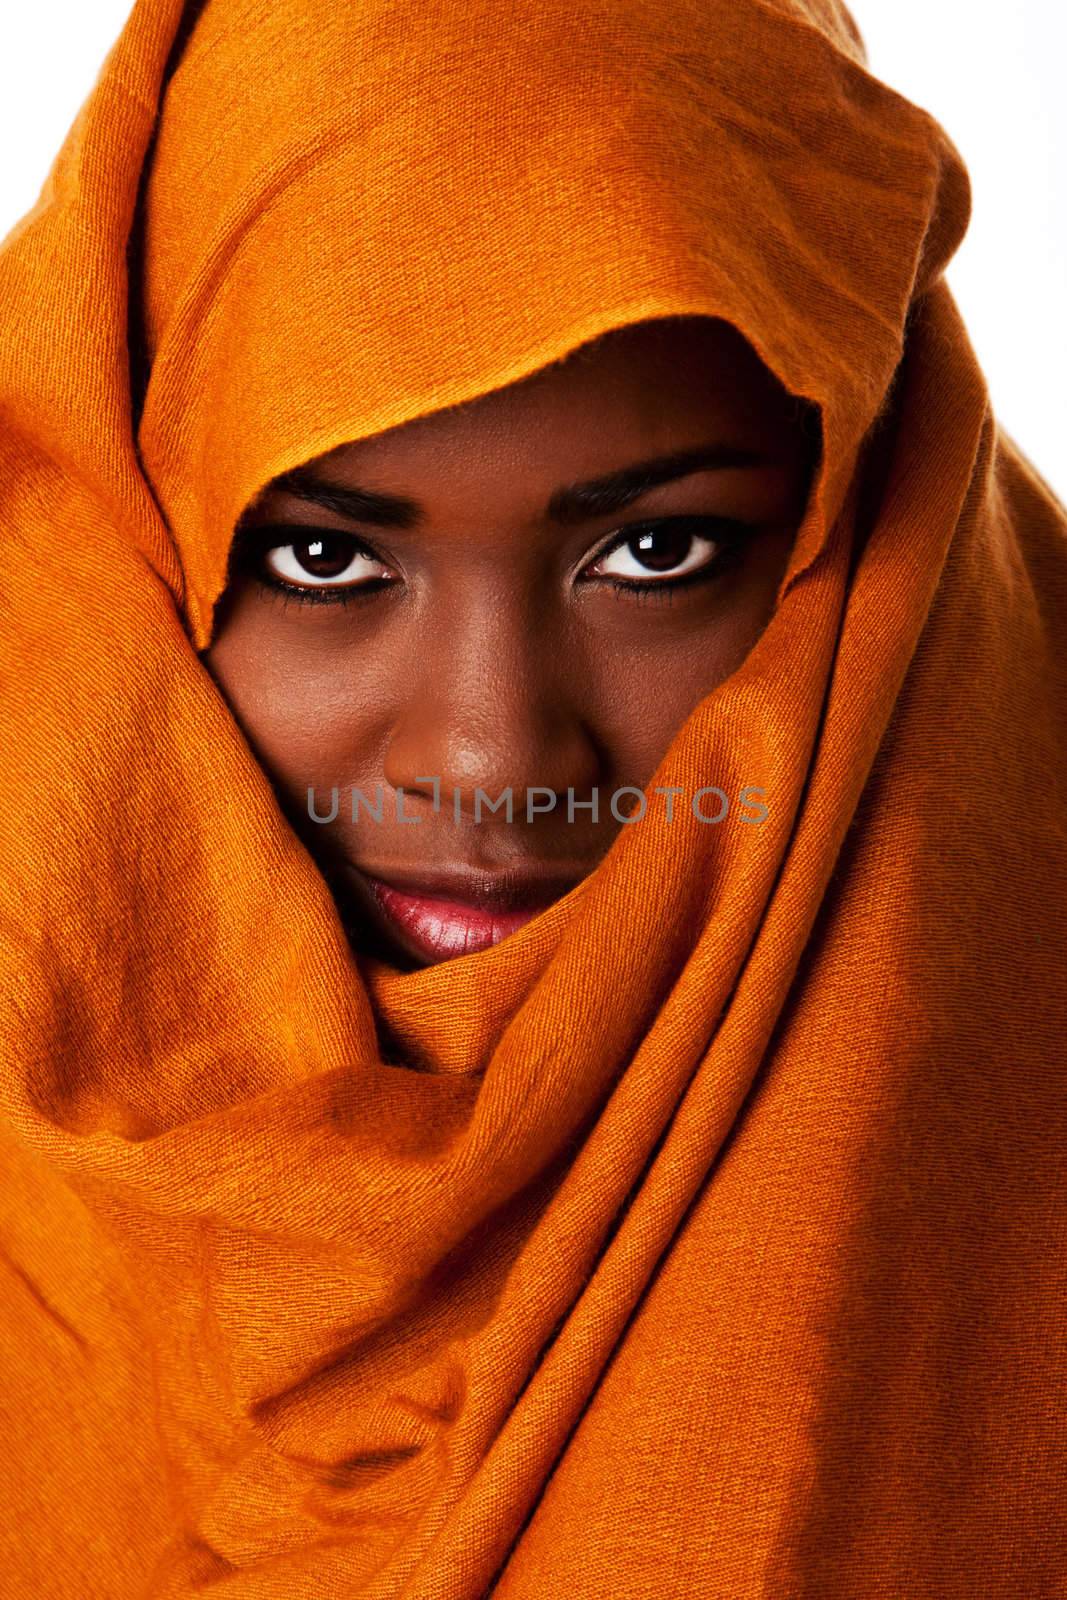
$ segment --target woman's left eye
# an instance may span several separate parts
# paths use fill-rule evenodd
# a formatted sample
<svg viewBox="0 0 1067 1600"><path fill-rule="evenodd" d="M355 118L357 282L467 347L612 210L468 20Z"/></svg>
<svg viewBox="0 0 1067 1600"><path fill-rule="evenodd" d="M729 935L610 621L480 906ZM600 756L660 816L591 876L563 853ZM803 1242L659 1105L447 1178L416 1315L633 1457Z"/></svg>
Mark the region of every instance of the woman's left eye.
<svg viewBox="0 0 1067 1600"><path fill-rule="evenodd" d="M628 582L647 588L658 583L666 584L712 566L730 542L730 529L707 518L674 518L629 530L588 568L582 576L611 579L621 586Z"/></svg>

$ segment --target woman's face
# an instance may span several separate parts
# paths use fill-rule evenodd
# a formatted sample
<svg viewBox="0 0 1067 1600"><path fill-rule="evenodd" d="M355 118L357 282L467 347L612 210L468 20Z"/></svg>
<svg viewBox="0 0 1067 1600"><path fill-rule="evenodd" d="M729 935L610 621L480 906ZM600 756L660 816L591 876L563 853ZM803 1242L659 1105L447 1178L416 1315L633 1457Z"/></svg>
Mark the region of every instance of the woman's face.
<svg viewBox="0 0 1067 1600"><path fill-rule="evenodd" d="M803 413L731 327L695 317L630 325L515 385L335 450L269 485L243 516L207 662L292 820L323 868L356 946L410 969L495 944L590 873L622 825L608 804L615 789L645 786L689 712L742 662L768 621L807 497L815 448Z"/></svg>

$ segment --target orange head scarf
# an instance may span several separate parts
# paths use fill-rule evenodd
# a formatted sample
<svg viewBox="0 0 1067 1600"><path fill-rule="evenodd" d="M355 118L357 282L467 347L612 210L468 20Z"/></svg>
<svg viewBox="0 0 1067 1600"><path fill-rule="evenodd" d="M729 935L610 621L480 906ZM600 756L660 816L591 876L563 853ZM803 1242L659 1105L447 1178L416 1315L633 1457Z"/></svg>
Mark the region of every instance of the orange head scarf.
<svg viewBox="0 0 1067 1600"><path fill-rule="evenodd" d="M139 0L35 207L0 250L0 641L3 759L0 919L0 1363L7 1504L0 1545L6 1595L63 1599L191 1596L447 1600L633 1597L1049 1597L1067 1592L1064 1464L1064 1171L1067 550L1064 513L990 417L985 387L941 273L967 222L967 179L937 124L869 76L855 30L837 0L305 0ZM406 975L353 957L328 892L202 663L235 518L268 478L322 451L519 379L608 328L676 313L713 315L737 325L788 388L820 408L820 474L768 627L746 661L681 727L653 782L763 786L772 804L762 828L711 829L686 816L624 829L587 882L496 948Z"/></svg>

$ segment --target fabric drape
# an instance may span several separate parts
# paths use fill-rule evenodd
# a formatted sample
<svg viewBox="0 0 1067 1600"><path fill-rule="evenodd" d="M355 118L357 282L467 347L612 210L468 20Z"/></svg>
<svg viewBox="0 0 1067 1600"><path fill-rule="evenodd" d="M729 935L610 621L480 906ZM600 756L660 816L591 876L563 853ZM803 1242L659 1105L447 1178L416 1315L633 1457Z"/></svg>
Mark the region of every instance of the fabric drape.
<svg viewBox="0 0 1067 1600"><path fill-rule="evenodd" d="M869 75L855 26L833 0L207 0L138 0L33 209L0 247L0 1152L2 1587L11 1597L389 1599L1055 1600L1067 1594L1065 1057L1067 1053L1067 518L1001 429L943 274L968 221L961 161L937 123ZM771 620L748 659L681 727L652 783L764 788L770 815L760 828L712 827L650 809L578 888L494 949L409 974L352 955L330 896L202 662L236 517L270 477L323 451L514 381L612 327L680 313L727 319L822 420L823 462Z"/></svg>

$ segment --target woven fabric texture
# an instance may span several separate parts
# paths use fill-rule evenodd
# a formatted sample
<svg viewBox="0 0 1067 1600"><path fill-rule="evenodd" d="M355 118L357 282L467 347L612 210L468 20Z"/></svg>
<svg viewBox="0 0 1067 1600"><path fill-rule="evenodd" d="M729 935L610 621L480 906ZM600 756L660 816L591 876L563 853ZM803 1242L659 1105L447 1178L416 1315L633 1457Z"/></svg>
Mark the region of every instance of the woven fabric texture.
<svg viewBox="0 0 1067 1600"><path fill-rule="evenodd" d="M138 0L33 209L0 247L0 1445L0 1589L14 1600L169 1600L204 1593L251 1600L1063 1600L1067 1593L1067 1208L1064 1065L1067 1048L1067 518L1001 430L943 273L968 221L969 189L960 159L935 121L870 76L854 26L829 0ZM655 783L764 787L770 814L761 828L709 828L684 815L626 828L580 888L490 951L407 974L354 957L327 889L202 663L236 516L270 477L321 452L516 380L612 327L677 313L724 317L822 418L823 463L770 623L743 665L678 730Z"/></svg>

